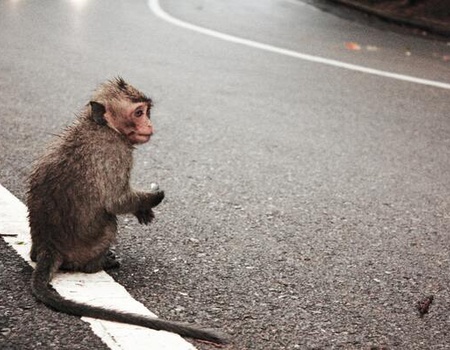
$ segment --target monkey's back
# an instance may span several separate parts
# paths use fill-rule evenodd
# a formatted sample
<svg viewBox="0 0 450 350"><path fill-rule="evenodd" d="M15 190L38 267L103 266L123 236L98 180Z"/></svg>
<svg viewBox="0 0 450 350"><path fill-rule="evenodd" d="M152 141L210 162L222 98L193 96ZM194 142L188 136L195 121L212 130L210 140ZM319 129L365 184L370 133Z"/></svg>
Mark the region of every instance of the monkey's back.
<svg viewBox="0 0 450 350"><path fill-rule="evenodd" d="M82 263L109 246L115 238L117 226L115 216L107 210L108 204L119 198L124 188L128 188L132 161L132 147L120 135L110 128L96 124L86 116L82 116L55 141L48 150L35 164L29 178L29 189L27 195L27 202L33 249L38 254L43 248L57 251L66 261L77 260Z"/></svg>

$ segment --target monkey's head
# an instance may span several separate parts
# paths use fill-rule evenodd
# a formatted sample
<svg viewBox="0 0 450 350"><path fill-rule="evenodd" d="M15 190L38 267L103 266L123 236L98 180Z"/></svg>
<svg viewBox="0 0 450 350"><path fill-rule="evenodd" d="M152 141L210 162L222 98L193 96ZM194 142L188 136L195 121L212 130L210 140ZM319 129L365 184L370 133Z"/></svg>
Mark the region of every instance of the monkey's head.
<svg viewBox="0 0 450 350"><path fill-rule="evenodd" d="M151 99L119 77L103 84L96 90L89 104L92 118L98 124L107 126L125 136L131 144L142 144L148 142L153 132L153 127L150 118L150 112L152 105Z"/></svg>

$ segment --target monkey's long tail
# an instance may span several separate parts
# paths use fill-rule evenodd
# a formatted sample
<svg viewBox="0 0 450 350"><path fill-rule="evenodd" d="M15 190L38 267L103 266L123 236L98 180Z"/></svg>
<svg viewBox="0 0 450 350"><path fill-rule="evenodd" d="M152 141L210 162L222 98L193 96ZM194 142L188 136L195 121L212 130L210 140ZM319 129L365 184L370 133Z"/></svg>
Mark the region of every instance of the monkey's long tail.
<svg viewBox="0 0 450 350"><path fill-rule="evenodd" d="M199 328L183 323L169 321L136 314L107 309L76 302L66 299L61 296L49 286L53 272L57 270L60 264L56 258L50 254L43 253L38 256L36 266L32 276L32 292L35 297L46 305L58 311L77 316L83 316L111 321L136 325L156 330L162 330L176 333L182 336L197 339L199 339L221 344L225 344L229 341L223 336L218 334L211 330Z"/></svg>

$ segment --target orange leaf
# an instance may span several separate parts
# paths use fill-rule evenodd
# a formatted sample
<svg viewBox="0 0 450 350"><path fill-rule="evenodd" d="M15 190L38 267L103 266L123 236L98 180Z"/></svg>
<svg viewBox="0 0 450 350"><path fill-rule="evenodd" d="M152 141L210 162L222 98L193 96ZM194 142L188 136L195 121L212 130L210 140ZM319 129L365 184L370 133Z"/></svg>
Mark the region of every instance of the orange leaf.
<svg viewBox="0 0 450 350"><path fill-rule="evenodd" d="M345 45L346 49L350 50L357 51L361 50L361 46L358 43L354 42L346 42Z"/></svg>

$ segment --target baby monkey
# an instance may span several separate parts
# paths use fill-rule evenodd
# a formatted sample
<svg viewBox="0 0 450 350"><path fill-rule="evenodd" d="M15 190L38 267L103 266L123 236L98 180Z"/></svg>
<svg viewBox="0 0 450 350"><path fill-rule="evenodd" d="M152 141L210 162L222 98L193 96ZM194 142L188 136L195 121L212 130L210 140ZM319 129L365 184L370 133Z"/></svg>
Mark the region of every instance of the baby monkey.
<svg viewBox="0 0 450 350"><path fill-rule="evenodd" d="M152 209L164 199L164 192L157 190L146 192L135 191L130 186L130 174L132 167L132 153L135 146L148 142L154 130L149 116L153 101L120 77L102 84L93 94L92 99L75 122L49 147L47 151L36 163L30 175L27 196L32 243L31 258L37 264L32 276L32 291L35 297L48 306L65 313L137 325L153 329L173 332L183 336L219 343L226 343L225 339L212 331L185 324L97 307L75 302L62 297L49 286L53 275L58 269L91 273L119 266L109 248L116 240L118 214L133 213L142 224L149 224L154 217Z"/></svg>

